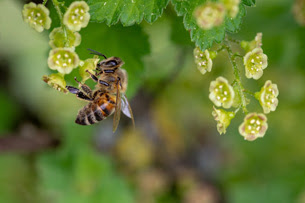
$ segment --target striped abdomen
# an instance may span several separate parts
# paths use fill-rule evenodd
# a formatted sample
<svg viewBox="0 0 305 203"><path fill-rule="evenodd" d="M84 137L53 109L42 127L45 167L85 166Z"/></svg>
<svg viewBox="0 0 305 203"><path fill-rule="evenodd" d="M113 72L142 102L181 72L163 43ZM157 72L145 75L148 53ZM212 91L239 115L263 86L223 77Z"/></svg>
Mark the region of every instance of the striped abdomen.
<svg viewBox="0 0 305 203"><path fill-rule="evenodd" d="M91 125L100 121L106 118L111 115L114 111L115 109L115 105L116 97L112 95L110 95L106 93L99 93L101 94L97 95L95 99L80 110L79 110L75 123L82 125Z"/></svg>

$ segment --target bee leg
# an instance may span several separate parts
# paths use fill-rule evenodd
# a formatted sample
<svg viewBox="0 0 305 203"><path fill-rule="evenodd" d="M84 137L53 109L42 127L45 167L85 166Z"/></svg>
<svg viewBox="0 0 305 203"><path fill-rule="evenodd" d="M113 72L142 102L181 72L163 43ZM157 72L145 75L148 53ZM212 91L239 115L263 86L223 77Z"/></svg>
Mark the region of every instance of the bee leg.
<svg viewBox="0 0 305 203"><path fill-rule="evenodd" d="M89 86L88 86L85 84L83 84L76 79L76 77L74 78L77 83L78 83L80 87L84 92L87 96L91 98L92 92L92 91Z"/></svg>
<svg viewBox="0 0 305 203"><path fill-rule="evenodd" d="M98 82L98 78L93 74L89 71L87 69L86 72L90 74L91 77L94 82Z"/></svg>
<svg viewBox="0 0 305 203"><path fill-rule="evenodd" d="M77 88L70 86L66 86L66 87L70 93L75 94L76 94L77 97L84 100L90 101L94 100L93 99L84 94L84 93Z"/></svg>
<svg viewBox="0 0 305 203"><path fill-rule="evenodd" d="M99 80L98 82L103 85L105 86L109 86L109 83L106 82L102 80Z"/></svg>

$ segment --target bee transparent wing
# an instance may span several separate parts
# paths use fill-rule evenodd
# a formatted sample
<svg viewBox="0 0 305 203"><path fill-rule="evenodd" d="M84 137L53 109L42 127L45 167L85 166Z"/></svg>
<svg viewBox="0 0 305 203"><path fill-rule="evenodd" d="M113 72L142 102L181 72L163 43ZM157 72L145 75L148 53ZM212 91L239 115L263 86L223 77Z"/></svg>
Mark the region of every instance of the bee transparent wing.
<svg viewBox="0 0 305 203"><path fill-rule="evenodd" d="M120 85L118 83L117 85L117 90L116 99L116 103L114 115L113 126L113 132L115 132L118 126L120 118L121 110L121 97L120 88L119 90Z"/></svg>
<svg viewBox="0 0 305 203"><path fill-rule="evenodd" d="M122 111L127 117L132 118L132 113L129 108L129 104L127 99L125 95L122 95L121 98L121 109Z"/></svg>
<svg viewBox="0 0 305 203"><path fill-rule="evenodd" d="M133 114L129 103L126 96L123 94L121 98L121 108L123 113L128 117L132 119L133 126L135 127L135 124Z"/></svg>

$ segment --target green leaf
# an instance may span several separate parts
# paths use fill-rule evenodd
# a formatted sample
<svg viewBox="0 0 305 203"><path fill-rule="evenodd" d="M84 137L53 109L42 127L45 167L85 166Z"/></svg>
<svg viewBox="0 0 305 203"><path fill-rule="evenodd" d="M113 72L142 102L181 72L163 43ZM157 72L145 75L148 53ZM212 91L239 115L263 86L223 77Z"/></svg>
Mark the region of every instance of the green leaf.
<svg viewBox="0 0 305 203"><path fill-rule="evenodd" d="M242 21L242 19L245 15L246 12L243 4L240 4L239 8L239 12L237 16L233 19L226 17L224 23L220 26L213 28L209 30L204 30L199 28L194 17L193 18L193 13L196 7L204 3L206 0L183 0L185 1L177 0L172 0L172 2L179 17L180 16L184 16L183 20L185 28L190 31L191 39L201 50L204 50L210 48L214 42L220 43L224 38L226 31L234 33L238 31Z"/></svg>
<svg viewBox="0 0 305 203"><path fill-rule="evenodd" d="M141 23L144 17L147 22L152 23L159 17L163 14L163 10L168 4L169 0L90 0L87 2L90 8L91 21L98 22L103 22L105 21L108 26L115 24L120 20L124 26L129 26L135 23Z"/></svg>
<svg viewBox="0 0 305 203"><path fill-rule="evenodd" d="M242 0L242 2L244 5L251 6L255 6L256 0Z"/></svg>

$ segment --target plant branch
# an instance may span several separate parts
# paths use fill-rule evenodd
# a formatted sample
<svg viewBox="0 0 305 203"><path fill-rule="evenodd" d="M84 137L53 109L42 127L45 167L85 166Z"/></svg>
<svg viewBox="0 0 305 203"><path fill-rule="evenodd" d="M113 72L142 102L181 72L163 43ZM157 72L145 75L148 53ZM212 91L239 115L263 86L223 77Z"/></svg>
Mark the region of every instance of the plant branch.
<svg viewBox="0 0 305 203"><path fill-rule="evenodd" d="M58 14L60 20L61 26L63 30L65 39L65 44L66 46L68 44L68 40L67 31L65 26L63 22L63 16L62 12L60 8L60 5L62 5L62 2L58 2L58 0L52 0L54 6Z"/></svg>
<svg viewBox="0 0 305 203"><path fill-rule="evenodd" d="M227 50L229 57L230 62L231 62L235 79L238 90L241 103L241 107L242 107L244 113L246 113L248 112L246 106L246 96L244 94L244 89L241 82L241 78L240 73L237 66L235 59L235 57L229 44L227 40L225 40L224 43L225 49Z"/></svg>

